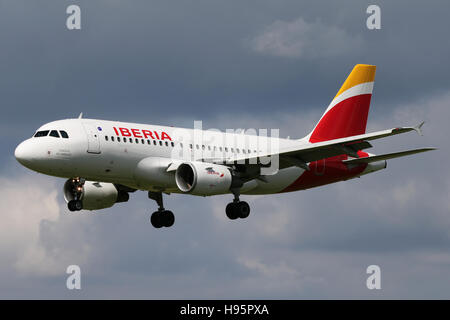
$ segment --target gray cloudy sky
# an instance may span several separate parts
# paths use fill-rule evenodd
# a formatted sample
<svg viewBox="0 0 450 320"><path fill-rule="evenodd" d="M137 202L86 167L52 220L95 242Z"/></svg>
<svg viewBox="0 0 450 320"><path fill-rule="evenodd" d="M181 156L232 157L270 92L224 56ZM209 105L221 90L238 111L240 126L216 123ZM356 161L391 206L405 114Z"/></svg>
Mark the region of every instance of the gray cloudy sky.
<svg viewBox="0 0 450 320"><path fill-rule="evenodd" d="M448 145L450 110L449 1L233 1L215 0L147 1L141 0L49 1L0 0L0 98L3 115L0 120L1 167L0 172L0 298L423 298L450 298L450 174L443 160L450 156ZM374 143L373 152L379 153L424 146L438 146L439 151L388 162L388 169L359 179L307 191L272 196L244 197L253 207L248 220L228 221L223 210L232 197L199 198L177 195L166 198L166 206L177 214L175 227L156 231L147 220L157 206L142 192L133 194L131 201L97 213L68 214L62 195L63 180L39 175L20 166L13 157L14 147L46 121L77 116L82 110L87 117L192 127L194 120L204 120L204 128L280 128L282 136L301 137L311 129L355 63L377 64L378 70L367 130L376 130L426 121L423 138L413 133ZM82 31L69 31L65 28L66 6L77 3L82 9ZM82 271L82 291L65 290L66 268L70 264L79 264ZM382 7L382 30L370 31L365 27L367 5L375 3ZM365 285L367 265L378 264L382 272L382 290L368 290Z"/></svg>

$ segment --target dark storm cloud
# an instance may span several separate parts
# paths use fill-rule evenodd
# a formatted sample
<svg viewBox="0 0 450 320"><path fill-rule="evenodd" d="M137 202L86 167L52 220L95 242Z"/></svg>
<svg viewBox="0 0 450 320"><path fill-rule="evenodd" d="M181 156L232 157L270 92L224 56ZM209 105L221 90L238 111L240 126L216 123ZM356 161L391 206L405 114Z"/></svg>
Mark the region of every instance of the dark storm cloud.
<svg viewBox="0 0 450 320"><path fill-rule="evenodd" d="M82 31L65 30L65 9L69 2L41 1L37 3L22 1L3 1L0 23L2 73L0 77L0 93L4 107L9 111L9 119L18 119L25 113L32 112L35 126L50 119L76 116L80 110L92 117L120 118L132 120L145 118L168 124L168 117L208 118L218 113L254 112L269 113L275 108L288 112L300 109L324 108L355 63L370 63L379 65L376 91L379 96L377 101L407 100L448 87L449 82L444 65L448 63L450 46L444 41L448 28L446 12L442 7L448 3L436 2L435 6L421 1L411 2L392 1L382 2L382 30L370 31L365 28L367 3L358 1L285 1L274 3L267 1L233 3L221 1L185 1L174 3L159 1L77 1L82 10ZM338 56L317 55L321 59L303 58L297 59L259 54L249 44L275 22L291 23L300 18L313 28L326 33L328 29L337 28L346 35L343 39L361 38L360 47ZM308 50L333 51L335 46L346 46L347 43L328 43L330 39L325 36L323 43L306 43Z"/></svg>

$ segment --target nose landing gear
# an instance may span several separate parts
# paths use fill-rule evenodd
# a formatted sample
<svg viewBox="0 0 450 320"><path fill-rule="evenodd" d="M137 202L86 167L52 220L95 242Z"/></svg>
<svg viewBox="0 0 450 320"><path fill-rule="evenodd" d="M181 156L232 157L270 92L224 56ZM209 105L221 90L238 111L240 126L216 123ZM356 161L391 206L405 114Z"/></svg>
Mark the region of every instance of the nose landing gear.
<svg viewBox="0 0 450 320"><path fill-rule="evenodd" d="M166 227L170 227L174 224L175 220L175 215L171 212L173 211L165 210L163 204L162 192L155 192L149 191L148 194L149 198L155 200L159 206L158 211L153 212L151 216L150 221L153 227L157 228Z"/></svg>
<svg viewBox="0 0 450 320"><path fill-rule="evenodd" d="M79 211L83 209L83 205L81 199L83 191L83 186L85 182L85 179L81 178L74 178L73 180L72 178L71 188L72 186L71 190L73 197L73 199L68 202L68 209L73 212L74 211Z"/></svg>
<svg viewBox="0 0 450 320"><path fill-rule="evenodd" d="M72 200L68 202L68 209L73 212L74 211L78 211L82 210L83 206L82 205L82 201L80 200Z"/></svg>

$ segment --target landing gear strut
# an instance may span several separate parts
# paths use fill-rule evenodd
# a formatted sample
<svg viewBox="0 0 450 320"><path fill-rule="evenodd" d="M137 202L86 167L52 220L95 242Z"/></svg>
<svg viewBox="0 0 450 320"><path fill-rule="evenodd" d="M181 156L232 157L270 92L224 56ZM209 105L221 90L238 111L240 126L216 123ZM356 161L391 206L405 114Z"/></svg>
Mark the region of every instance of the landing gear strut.
<svg viewBox="0 0 450 320"><path fill-rule="evenodd" d="M234 195L234 197L233 202L230 202L226 207L226 214L229 219L234 220L238 218L246 218L249 216L250 212L250 207L247 202L239 200L240 193L240 189L231 189L231 190Z"/></svg>
<svg viewBox="0 0 450 320"><path fill-rule="evenodd" d="M156 201L158 205L158 211L153 212L150 219L151 224L156 228L166 227L170 227L174 224L175 220L175 216L174 215L171 211L167 210L164 209L163 203L162 192L155 192L149 191L148 193L148 197Z"/></svg>
<svg viewBox="0 0 450 320"><path fill-rule="evenodd" d="M73 179L72 180L72 188L73 200L68 201L68 209L73 212L74 211L79 211L83 209L83 206L81 198L83 190L83 186L85 182L85 179L81 178L75 178Z"/></svg>

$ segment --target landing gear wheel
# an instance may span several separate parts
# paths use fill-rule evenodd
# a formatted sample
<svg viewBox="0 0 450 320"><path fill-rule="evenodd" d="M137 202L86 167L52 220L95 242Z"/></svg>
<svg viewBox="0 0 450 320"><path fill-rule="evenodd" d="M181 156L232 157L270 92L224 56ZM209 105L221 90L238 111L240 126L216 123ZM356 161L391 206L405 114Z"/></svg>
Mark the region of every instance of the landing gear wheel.
<svg viewBox="0 0 450 320"><path fill-rule="evenodd" d="M68 209L71 211L78 211L82 210L83 207L82 202L81 200L72 200L68 202Z"/></svg>
<svg viewBox="0 0 450 320"><path fill-rule="evenodd" d="M73 211L77 211L76 210L74 206L74 202L76 201L72 200L70 201L69 201L67 205L68 205L68 209L73 212Z"/></svg>
<svg viewBox="0 0 450 320"><path fill-rule="evenodd" d="M175 217L174 215L171 211L165 210L161 211L157 211L152 214L150 220L152 225L156 228L167 227L172 227L175 221Z"/></svg>
<svg viewBox="0 0 450 320"><path fill-rule="evenodd" d="M83 210L81 209L83 208L82 201L80 200L76 200L74 206L77 211Z"/></svg>
<svg viewBox="0 0 450 320"><path fill-rule="evenodd" d="M238 218L238 213L236 209L238 205L238 203L232 202L226 206L226 214L229 219L234 220Z"/></svg>
<svg viewBox="0 0 450 320"><path fill-rule="evenodd" d="M248 217L250 213L250 207L247 202L243 201L242 201L237 204L236 209L237 212L239 217L243 219Z"/></svg>
<svg viewBox="0 0 450 320"><path fill-rule="evenodd" d="M243 201L239 201L237 202L233 202L229 203L226 207L226 214L229 219L234 220L238 218L242 218L243 219L248 217L250 213L250 207L247 202Z"/></svg>
<svg viewBox="0 0 450 320"><path fill-rule="evenodd" d="M150 220L153 227L157 228L161 228L163 226L162 223L162 213L158 211L155 211L151 216Z"/></svg>
<svg viewBox="0 0 450 320"><path fill-rule="evenodd" d="M175 222L175 218L174 214L170 211L167 211L163 212L163 219L164 225L165 227L169 227L173 226L174 222Z"/></svg>

